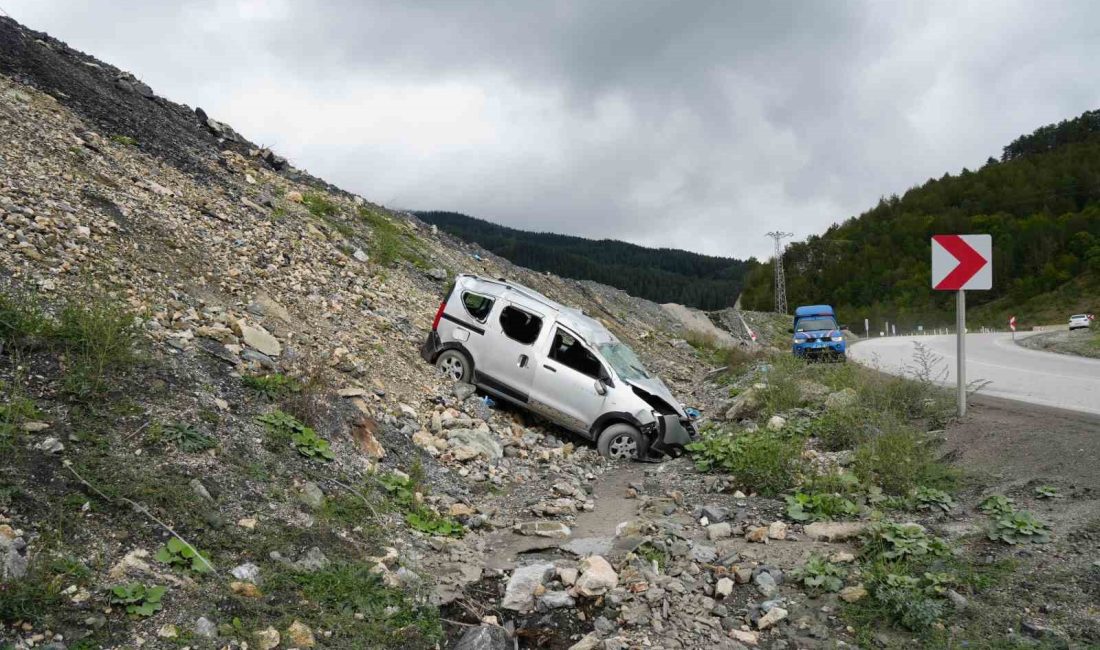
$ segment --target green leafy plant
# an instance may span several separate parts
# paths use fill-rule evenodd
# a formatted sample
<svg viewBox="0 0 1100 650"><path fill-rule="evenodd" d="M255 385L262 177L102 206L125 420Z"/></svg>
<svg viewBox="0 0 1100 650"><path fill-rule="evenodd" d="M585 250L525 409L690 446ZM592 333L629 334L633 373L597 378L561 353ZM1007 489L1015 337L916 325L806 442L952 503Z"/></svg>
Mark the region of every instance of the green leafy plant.
<svg viewBox="0 0 1100 650"><path fill-rule="evenodd" d="M159 562L186 569L199 573L206 573L212 571L213 567L206 558L195 549L178 538L172 536L165 545L159 548L154 557Z"/></svg>
<svg viewBox="0 0 1100 650"><path fill-rule="evenodd" d="M810 556L805 564L795 571L795 577L807 588L812 591L822 592L835 592L840 590L843 586L847 571L843 567L829 562L822 557L815 554Z"/></svg>
<svg viewBox="0 0 1100 650"><path fill-rule="evenodd" d="M1035 488L1034 492L1037 498L1043 499L1052 498L1061 498L1062 496L1056 487L1048 485L1043 485Z"/></svg>
<svg viewBox="0 0 1100 650"><path fill-rule="evenodd" d="M1049 543L1050 530L1048 526L1035 518L1032 514L1026 511L1017 511L999 515L993 521L988 531L988 539L995 541L1001 541L1013 545L1021 543Z"/></svg>
<svg viewBox="0 0 1100 650"><path fill-rule="evenodd" d="M854 502L838 494L830 494L816 493L808 494L801 492L796 493L785 497L787 505L786 516L795 521L807 521L828 520L840 517L854 517L860 514L861 508Z"/></svg>
<svg viewBox="0 0 1100 650"><path fill-rule="evenodd" d="M901 425L894 429L876 436L857 447L853 467L855 473L864 484L880 485L887 494L904 495L921 484L928 484L925 480L935 464L930 444L926 436Z"/></svg>
<svg viewBox="0 0 1100 650"><path fill-rule="evenodd" d="M945 540L929 536L919 524L908 523L879 522L869 527L863 534L864 551L867 555L888 560L902 560L914 558L944 556L950 552Z"/></svg>
<svg viewBox="0 0 1100 650"><path fill-rule="evenodd" d="M1014 501L1010 498L1000 495L991 495L982 501L979 505L979 509L986 514L997 517L1014 512Z"/></svg>
<svg viewBox="0 0 1100 650"><path fill-rule="evenodd" d="M946 492L942 490L922 486L918 488L911 493L910 497L916 505L917 509L924 510L933 510L938 509L944 512L950 512L956 505L952 497Z"/></svg>
<svg viewBox="0 0 1100 650"><path fill-rule="evenodd" d="M764 431L737 435L718 433L689 444L687 448L692 454L697 468L701 471L724 471L732 474L741 486L764 495L774 495L793 486L801 469L800 455L802 442Z"/></svg>
<svg viewBox="0 0 1100 650"><path fill-rule="evenodd" d="M267 375L253 376L244 376L242 380L243 384L270 401L274 401L287 394L297 392L301 390L299 383L293 378L280 373L272 373Z"/></svg>
<svg viewBox="0 0 1100 650"><path fill-rule="evenodd" d="M173 444L180 450L188 453L204 451L215 447L216 443L214 438L201 432L191 425L186 423L171 423L161 427L160 432L162 439Z"/></svg>
<svg viewBox="0 0 1100 650"><path fill-rule="evenodd" d="M667 566L669 558L668 553L649 542L645 542L636 549L634 553L648 562L652 563L656 562L658 567L662 568Z"/></svg>
<svg viewBox="0 0 1100 650"><path fill-rule="evenodd" d="M453 519L439 514L418 500L416 492L416 482L411 479L394 474L388 474L382 476L379 480L399 508L405 511L404 519L411 528L432 535L459 537L464 535L466 531L465 527Z"/></svg>
<svg viewBox="0 0 1100 650"><path fill-rule="evenodd" d="M147 617L151 616L162 609L162 598L166 591L166 587L160 586L147 587L140 583L135 582L129 584L116 586L110 589L109 600L112 604L124 605L128 613L135 616Z"/></svg>
<svg viewBox="0 0 1100 650"><path fill-rule="evenodd" d="M289 414L277 410L258 417L257 421L266 427L276 447L290 445L300 454L306 457L328 461L332 460L336 457L331 450L329 441L320 437L312 428L305 425Z"/></svg>

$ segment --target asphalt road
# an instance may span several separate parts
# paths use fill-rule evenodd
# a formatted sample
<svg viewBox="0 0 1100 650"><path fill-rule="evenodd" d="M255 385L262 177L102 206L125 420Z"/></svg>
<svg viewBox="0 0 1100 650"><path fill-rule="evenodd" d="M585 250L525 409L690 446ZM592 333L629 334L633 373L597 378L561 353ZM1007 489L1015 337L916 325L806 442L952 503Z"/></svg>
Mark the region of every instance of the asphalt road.
<svg viewBox="0 0 1100 650"><path fill-rule="evenodd" d="M1093 414L1100 414L1100 360L1033 350L1017 345L1008 333L988 334L971 333L966 336L966 371L968 383L978 381L990 382L979 392L992 396ZM911 375L915 364L915 343L921 343L940 358L938 380L947 385L956 385L956 339L954 335L938 336L898 337L875 338L858 342L849 349L849 358L892 374Z"/></svg>

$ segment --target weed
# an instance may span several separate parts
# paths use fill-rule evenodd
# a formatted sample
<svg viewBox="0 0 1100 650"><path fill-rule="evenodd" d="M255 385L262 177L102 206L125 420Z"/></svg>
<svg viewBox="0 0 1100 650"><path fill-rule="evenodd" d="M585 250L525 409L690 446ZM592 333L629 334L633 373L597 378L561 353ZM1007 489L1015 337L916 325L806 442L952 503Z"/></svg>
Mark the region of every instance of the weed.
<svg viewBox="0 0 1100 650"><path fill-rule="evenodd" d="M244 385L270 401L274 401L287 394L300 391L301 387L295 379L280 373L272 373L267 375L255 376L245 376L241 378Z"/></svg>
<svg viewBox="0 0 1100 650"><path fill-rule="evenodd" d="M704 471L720 470L732 474L741 486L764 495L774 495L795 485L800 468L801 441L788 439L771 432L755 432L735 436L723 432L709 436L688 445L687 449L692 452L697 469Z"/></svg>
<svg viewBox="0 0 1100 650"><path fill-rule="evenodd" d="M851 517L858 516L861 512L861 508L854 502L842 496L836 494L818 493L808 494L801 492L786 497L787 507L786 513L787 517L795 521L807 521L828 520L840 517Z"/></svg>
<svg viewBox="0 0 1100 650"><path fill-rule="evenodd" d="M404 519L411 528L432 535L460 537L465 534L465 527L453 519L440 515L422 503L416 490L417 483L411 479L394 474L387 474L380 478L380 482L400 509L405 512Z"/></svg>
<svg viewBox="0 0 1100 650"><path fill-rule="evenodd" d="M41 414L31 399L19 395L20 381L16 381L10 391L11 395L6 404L0 404L0 449L11 446L21 431L22 423L38 418ZM5 387L0 383L0 390Z"/></svg>
<svg viewBox="0 0 1100 650"><path fill-rule="evenodd" d="M117 134L112 134L109 139L113 142L123 145L128 146L137 146L138 142L135 138L129 136Z"/></svg>
<svg viewBox="0 0 1100 650"><path fill-rule="evenodd" d="M0 346L5 349L24 351L33 347L53 332L53 323L45 313L36 297L26 293L0 293Z"/></svg>
<svg viewBox="0 0 1100 650"><path fill-rule="evenodd" d="M660 548L649 542L645 542L635 550L635 554L651 564L655 562L659 568L666 567L669 559L668 552Z"/></svg>
<svg viewBox="0 0 1100 650"><path fill-rule="evenodd" d="M133 616L148 617L161 610L163 606L161 600L167 588L162 586L147 587L140 583L135 582L129 584L116 586L110 589L109 602L125 606L127 612Z"/></svg>
<svg viewBox="0 0 1100 650"><path fill-rule="evenodd" d="M903 495L921 484L927 483L926 479L936 471L932 450L926 436L904 426L899 426L892 431L885 432L858 446L856 451L853 469L857 477L866 484L880 485L886 493Z"/></svg>
<svg viewBox="0 0 1100 650"><path fill-rule="evenodd" d="M19 621L36 622L43 619L47 612L62 602L60 576L53 575L36 563L33 563L28 572L22 579L8 582L0 582L0 623L15 623Z"/></svg>
<svg viewBox="0 0 1100 650"><path fill-rule="evenodd" d="M1014 501L1010 498L1000 495L991 495L982 501L979 505L979 509L984 513L995 517L999 517L1014 512Z"/></svg>
<svg viewBox="0 0 1100 650"><path fill-rule="evenodd" d="M311 428L302 423L292 416L282 411L277 410L255 418L259 423L263 424L269 433L268 440L269 446L275 450L291 446L300 454L309 458L315 458L328 461L335 458L328 441L322 438Z"/></svg>
<svg viewBox="0 0 1100 650"><path fill-rule="evenodd" d="M920 525L913 523L902 524L889 522L878 522L867 529L863 534L864 552L869 557L895 561L932 556L943 556L948 554L949 548L943 539L928 536Z"/></svg>
<svg viewBox="0 0 1100 650"><path fill-rule="evenodd" d="M917 509L924 510L931 510L938 509L944 512L950 512L956 505L952 497L946 492L940 489L925 487L921 486L911 493L910 498L915 504Z"/></svg>
<svg viewBox="0 0 1100 650"><path fill-rule="evenodd" d="M1020 543L1049 543L1050 530L1048 526L1037 519L1030 513L1026 511L1018 511L1000 515L994 519L987 533L989 540L1000 541L1013 545Z"/></svg>
<svg viewBox="0 0 1100 650"><path fill-rule="evenodd" d="M320 437L312 428L303 426L302 429L291 435L291 443L298 453L308 458L313 458L328 461L334 460L335 456L331 450L329 441Z"/></svg>
<svg viewBox="0 0 1100 650"><path fill-rule="evenodd" d="M138 337L138 329L131 313L103 300L96 300L88 304L72 302L65 306L60 315L56 333L57 340L61 342L68 357L64 387L69 394L80 399L93 399L107 392L111 374L128 368L135 360L134 347Z"/></svg>
<svg viewBox="0 0 1100 650"><path fill-rule="evenodd" d="M1057 487L1046 485L1035 487L1034 492L1036 497L1041 499L1056 498L1063 498Z"/></svg>
<svg viewBox="0 0 1100 650"><path fill-rule="evenodd" d="M189 453L198 452L213 448L217 445L214 438L199 431L189 424L185 423L171 423L160 428L160 438L172 444L181 451Z"/></svg>
<svg viewBox="0 0 1100 650"><path fill-rule="evenodd" d="M835 592L840 590L843 586L846 570L839 566L828 561L819 555L813 554L802 567L795 571L794 577L812 592Z"/></svg>
<svg viewBox="0 0 1100 650"><path fill-rule="evenodd" d="M872 435L875 429L880 429L882 425L883 415L859 405L854 405L849 407L829 410L812 422L809 433L820 440L823 448L829 451L837 451L851 449L864 442Z"/></svg>
<svg viewBox="0 0 1100 650"><path fill-rule="evenodd" d="M280 402L282 409L308 425L316 426L331 409L326 397L331 383L329 375L330 371L324 360L317 356L307 355L295 364L292 379L294 389L283 391Z"/></svg>
<svg viewBox="0 0 1100 650"><path fill-rule="evenodd" d="M158 562L200 573L206 573L214 570L206 558L206 554L202 553L175 537L171 537L165 545L159 548L154 557Z"/></svg>
<svg viewBox="0 0 1100 650"><path fill-rule="evenodd" d="M883 580L874 584L872 593L874 597L886 610L889 617L910 630L921 632L927 630L945 615L945 603L940 599L930 597L920 585L920 580L909 576L893 574L887 574Z"/></svg>

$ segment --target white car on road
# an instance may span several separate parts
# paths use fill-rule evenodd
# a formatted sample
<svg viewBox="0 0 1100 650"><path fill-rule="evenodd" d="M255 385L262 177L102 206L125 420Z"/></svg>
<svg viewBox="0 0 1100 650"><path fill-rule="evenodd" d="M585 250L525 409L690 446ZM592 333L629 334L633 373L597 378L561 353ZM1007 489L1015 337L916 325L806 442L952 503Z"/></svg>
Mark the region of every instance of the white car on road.
<svg viewBox="0 0 1100 650"><path fill-rule="evenodd" d="M1090 317L1086 314L1070 315L1068 326L1071 331L1075 329L1082 328L1088 329L1091 324Z"/></svg>

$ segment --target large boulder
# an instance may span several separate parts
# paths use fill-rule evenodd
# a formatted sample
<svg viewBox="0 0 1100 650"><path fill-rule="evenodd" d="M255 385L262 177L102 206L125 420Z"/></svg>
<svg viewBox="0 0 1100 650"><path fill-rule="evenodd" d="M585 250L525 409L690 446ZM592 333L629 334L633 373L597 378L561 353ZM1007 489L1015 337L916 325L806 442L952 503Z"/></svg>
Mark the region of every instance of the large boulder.
<svg viewBox="0 0 1100 650"><path fill-rule="evenodd" d="M822 403L830 393L830 389L826 386L818 382L810 380L802 380L797 383L800 396L800 401L806 405L817 405Z"/></svg>
<svg viewBox="0 0 1100 650"><path fill-rule="evenodd" d="M467 448L475 452L474 456L481 455L488 459L500 459L503 455L503 448L493 433L484 429L454 429L449 431L448 436L449 445L457 450L463 448Z"/></svg>
<svg viewBox="0 0 1100 650"><path fill-rule="evenodd" d="M606 559L598 555L594 555L586 558L580 563L580 570L581 574L576 583L575 590L581 596L591 597L603 595L618 585L618 576Z"/></svg>
<svg viewBox="0 0 1100 650"><path fill-rule="evenodd" d="M24 539L16 533L14 529L5 524L0 526L0 580L4 581L21 579L26 575L28 566L27 553L27 545Z"/></svg>
<svg viewBox="0 0 1100 650"><path fill-rule="evenodd" d="M451 648L451 650L510 650L512 646L504 629L497 626L482 625L478 627L470 627Z"/></svg>
<svg viewBox="0 0 1100 650"><path fill-rule="evenodd" d="M509 579L501 605L502 608L522 612L528 612L534 610L536 591L548 580L555 570L555 566L549 562L534 564L517 568Z"/></svg>
<svg viewBox="0 0 1100 650"><path fill-rule="evenodd" d="M754 384L753 386L745 390L735 397L731 403L726 407L725 416L726 420L734 421L755 416L762 406L762 394L766 387L762 384Z"/></svg>
<svg viewBox="0 0 1100 650"><path fill-rule="evenodd" d="M850 388L846 388L839 391L832 393L825 398L825 408L830 411L841 410L853 406L858 400L858 395L854 389Z"/></svg>

